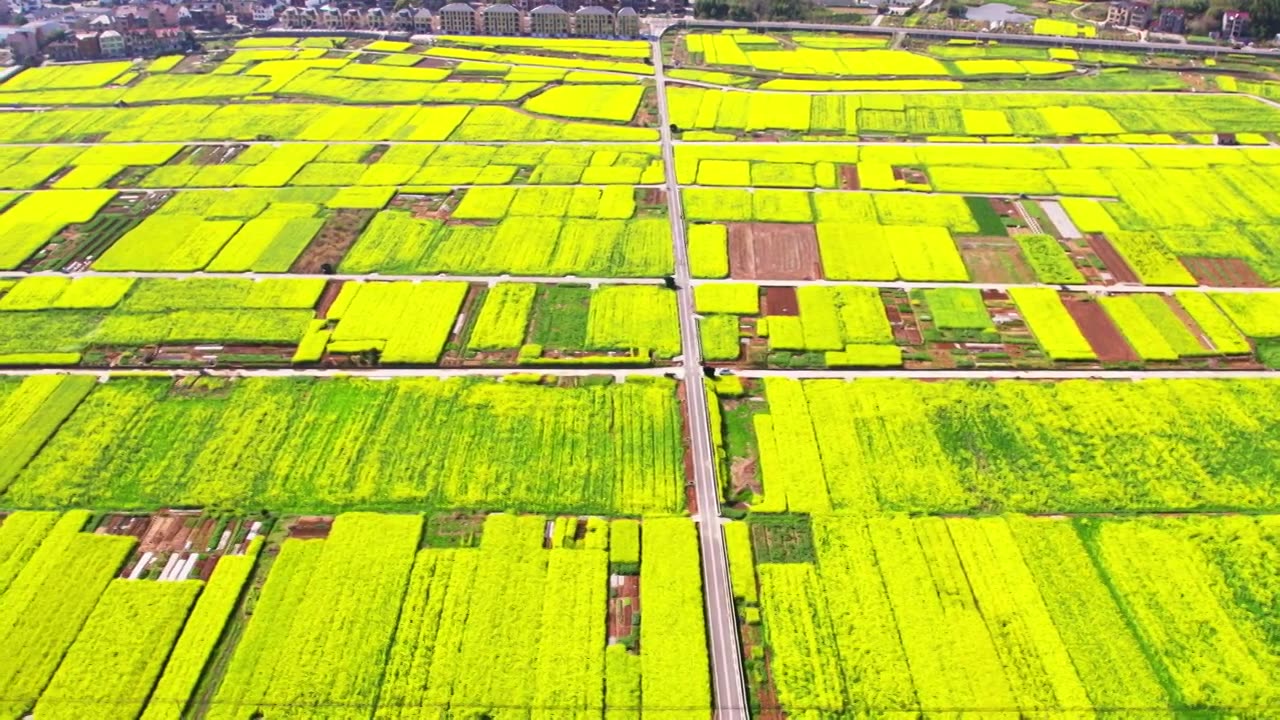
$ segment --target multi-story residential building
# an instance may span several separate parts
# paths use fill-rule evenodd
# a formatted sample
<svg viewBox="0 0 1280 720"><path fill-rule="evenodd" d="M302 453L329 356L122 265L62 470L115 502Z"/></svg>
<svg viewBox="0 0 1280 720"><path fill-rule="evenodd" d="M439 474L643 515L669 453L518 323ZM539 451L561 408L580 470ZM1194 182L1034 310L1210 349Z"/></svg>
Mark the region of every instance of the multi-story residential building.
<svg viewBox="0 0 1280 720"><path fill-rule="evenodd" d="M310 28L309 19L307 15L308 8L302 8L291 6L283 10L279 18L280 24L289 29L303 29Z"/></svg>
<svg viewBox="0 0 1280 720"><path fill-rule="evenodd" d="M75 61L94 58L90 57L86 58L80 55L79 48L74 36L68 36L48 43L43 49L43 54L54 61L63 62Z"/></svg>
<svg viewBox="0 0 1280 720"><path fill-rule="evenodd" d="M101 46L98 33L88 32L74 34L77 47L77 52L83 58L91 58L96 59L102 57Z"/></svg>
<svg viewBox="0 0 1280 720"><path fill-rule="evenodd" d="M277 8L273 1L269 0L266 2L259 2L254 4L251 11L251 19L254 24L263 25L269 25L274 23L277 18Z"/></svg>
<svg viewBox="0 0 1280 720"><path fill-rule="evenodd" d="M529 13L529 25L530 33L536 36L553 37L569 36L571 23L569 14L561 7L551 4L542 4L532 9Z"/></svg>
<svg viewBox="0 0 1280 720"><path fill-rule="evenodd" d="M521 34L521 12L510 4L500 3L484 7L481 12L484 33L488 35L502 36L517 35Z"/></svg>
<svg viewBox="0 0 1280 720"><path fill-rule="evenodd" d="M187 42L187 37L185 32L177 28L160 28L153 29L130 30L122 33L125 54L132 55L155 55L183 50ZM99 43L103 43L100 36Z"/></svg>
<svg viewBox="0 0 1280 720"><path fill-rule="evenodd" d="M397 31L418 34L426 34L433 32L433 15L426 7L414 9L405 7L395 11L389 16L390 29Z"/></svg>
<svg viewBox="0 0 1280 720"><path fill-rule="evenodd" d="M430 10L424 7L417 9L413 15L413 22L412 29L415 34L425 34L433 32L434 28L433 21L433 16Z"/></svg>
<svg viewBox="0 0 1280 720"><path fill-rule="evenodd" d="M1249 27L1251 18L1248 12L1237 10L1228 10L1222 15L1221 33L1222 37L1229 40L1235 40L1249 36Z"/></svg>
<svg viewBox="0 0 1280 720"><path fill-rule="evenodd" d="M444 5L438 12L439 24L439 32L443 34L476 34L479 29L477 11L471 6L460 2Z"/></svg>
<svg viewBox="0 0 1280 720"><path fill-rule="evenodd" d="M1118 0L1109 4L1106 24L1112 27L1119 28L1130 27L1143 30L1150 22L1152 15L1151 5L1146 2L1127 0Z"/></svg>
<svg viewBox="0 0 1280 720"><path fill-rule="evenodd" d="M1186 30L1186 14L1184 9L1180 8L1163 8L1160 13L1157 24L1157 28L1161 33L1185 34Z"/></svg>
<svg viewBox="0 0 1280 720"><path fill-rule="evenodd" d="M633 38L640 36L639 14L631 7L623 7L617 12L616 21L616 35L623 37Z"/></svg>
<svg viewBox="0 0 1280 720"><path fill-rule="evenodd" d="M611 36L615 34L615 19L613 13L601 6L586 6L578 9L574 15L574 34L578 36L591 37Z"/></svg>
<svg viewBox="0 0 1280 720"><path fill-rule="evenodd" d="M107 30L99 33L98 38L101 53L103 58L117 58L125 56L126 52L126 46L124 38L121 33L115 30Z"/></svg>
<svg viewBox="0 0 1280 720"><path fill-rule="evenodd" d="M325 5L319 9L320 27L324 29L340 29L342 26L342 13L336 8L329 5Z"/></svg>

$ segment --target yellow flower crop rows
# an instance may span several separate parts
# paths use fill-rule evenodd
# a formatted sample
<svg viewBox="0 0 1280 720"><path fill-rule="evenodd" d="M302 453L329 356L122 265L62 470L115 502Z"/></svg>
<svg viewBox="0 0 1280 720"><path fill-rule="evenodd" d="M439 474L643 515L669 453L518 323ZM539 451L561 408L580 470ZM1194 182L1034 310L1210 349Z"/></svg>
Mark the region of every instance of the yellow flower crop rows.
<svg viewBox="0 0 1280 720"><path fill-rule="evenodd" d="M1138 305L1134 302L1134 298L1127 296L1102 297L1099 302L1142 360L1170 361L1177 360L1180 355L1172 347Z"/></svg>
<svg viewBox="0 0 1280 720"><path fill-rule="evenodd" d="M382 361L388 363L418 363L433 364L437 362L452 331L457 314L468 289L466 282L437 282L423 283L393 282L389 283L346 283L335 305L342 307L341 316L330 337L330 344L342 343L347 349L366 348L380 350Z"/></svg>
<svg viewBox="0 0 1280 720"><path fill-rule="evenodd" d="M117 378L98 386L4 493L7 502L22 505L41 504L59 498L101 506L128 507L208 504L310 508L400 504L480 507L508 501L532 507L615 514L671 513L683 505L679 420L673 383L663 380L572 388L561 388L473 379L382 382L356 379L310 381L251 379L231 384L224 395L195 398L168 394L172 382L165 378ZM166 463L164 455L191 452L193 442L201 446L198 461L161 484L121 483L118 478L143 476ZM374 416L350 413L352 405L395 408L396 433L369 432ZM104 446L94 429L125 412L133 418L132 431ZM175 433L187 439L182 447L158 441ZM469 441L460 443L457 428L467 428ZM597 438L585 447L574 439L589 436ZM302 448L326 448L321 457ZM590 489L584 491L582 478L591 478ZM358 454L367 462L348 464Z"/></svg>
<svg viewBox="0 0 1280 720"><path fill-rule="evenodd" d="M742 315L756 315L759 311L759 287L749 283L716 283L698 285L694 289L696 311L704 313L724 313Z"/></svg>
<svg viewBox="0 0 1280 720"><path fill-rule="evenodd" d="M1009 293L1035 337L1050 358L1057 360L1095 360L1096 356L1092 348L1066 309L1056 291L1048 288L1012 288Z"/></svg>
<svg viewBox="0 0 1280 720"><path fill-rule="evenodd" d="M168 648L176 642L187 618L188 611L204 584L198 581L146 582L116 579L107 587L33 710L49 718L73 718L88 713L104 718L135 717L141 710L146 696L160 674L166 659L165 654L150 652L154 647Z"/></svg>
<svg viewBox="0 0 1280 720"><path fill-rule="evenodd" d="M1108 519L950 518L855 518L820 515L812 524L817 557L811 562L757 564L762 609L773 653L771 666L782 710L869 713L910 710L926 713L974 708L1009 713L1135 707L1154 712L1180 706L1270 702L1275 695L1276 668L1255 658L1272 656L1266 636L1273 620L1247 603L1256 578L1240 574L1258 553L1268 554L1277 528L1275 516ZM967 659L962 667L948 660L961 654Z"/></svg>
<svg viewBox="0 0 1280 720"><path fill-rule="evenodd" d="M524 102L523 107L531 112L546 115L593 120L606 120L616 122L630 122L635 115L644 90L641 86L607 85L577 85L552 87Z"/></svg>
<svg viewBox="0 0 1280 720"><path fill-rule="evenodd" d="M91 513L77 510L63 515L9 586L0 609L5 622L0 637L9 649L0 659L0 682L6 690L0 709L6 715L21 716L29 710L54 676L82 626L89 617L136 542L134 537L106 536L81 532ZM135 692L103 699L110 701L140 697ZM145 658L152 653L139 652L132 660ZM105 677L98 677L95 687L104 687ZM108 712L119 705L108 702L103 709ZM85 699L83 691L74 697ZM66 708L72 717L77 711Z"/></svg>
<svg viewBox="0 0 1280 720"><path fill-rule="evenodd" d="M16 269L30 254L39 248L66 225L88 221L117 194L112 190L74 190L70 191L37 191L26 196L6 209L0 217L0 237L4 237L4 243L0 247L0 269Z"/></svg>
<svg viewBox="0 0 1280 720"><path fill-rule="evenodd" d="M813 88L811 81L776 81L756 91L720 90L674 86L668 89L673 124L683 130L772 131L859 136L985 136L998 138L1012 134L1032 138L1111 136L1223 131L1260 132L1274 124L1276 111L1245 98L1225 95L1177 96L1035 93L869 93L834 96L814 95L804 91L859 91L859 87L833 87L835 80ZM1047 62L1031 67L1034 72L1061 71L1071 66ZM831 106L838 99L843 101L843 125L833 123ZM965 114L981 110L982 116ZM769 92L765 90L789 90L793 92Z"/></svg>
<svg viewBox="0 0 1280 720"><path fill-rule="evenodd" d="M727 229L724 225L712 224L693 224L688 229L688 251L691 274L695 277L704 278L723 278L729 274L729 262L727 244Z"/></svg>

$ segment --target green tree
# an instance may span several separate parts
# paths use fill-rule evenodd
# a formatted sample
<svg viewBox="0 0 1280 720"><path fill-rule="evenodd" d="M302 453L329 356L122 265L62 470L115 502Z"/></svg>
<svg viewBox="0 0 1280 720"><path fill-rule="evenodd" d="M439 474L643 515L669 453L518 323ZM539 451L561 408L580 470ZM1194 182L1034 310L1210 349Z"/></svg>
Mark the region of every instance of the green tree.
<svg viewBox="0 0 1280 720"><path fill-rule="evenodd" d="M1243 9L1250 13L1251 19L1251 25L1250 34L1256 38L1269 38L1280 31L1280 0L1246 0Z"/></svg>

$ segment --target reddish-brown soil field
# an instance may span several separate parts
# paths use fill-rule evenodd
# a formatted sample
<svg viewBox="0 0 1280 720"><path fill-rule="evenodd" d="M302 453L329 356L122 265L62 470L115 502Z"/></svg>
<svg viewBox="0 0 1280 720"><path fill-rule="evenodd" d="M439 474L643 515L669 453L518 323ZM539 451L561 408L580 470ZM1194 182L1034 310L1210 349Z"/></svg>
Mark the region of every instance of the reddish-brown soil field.
<svg viewBox="0 0 1280 720"><path fill-rule="evenodd" d="M149 526L141 537L139 544L139 549L144 552L151 551L160 551L179 552L183 551L187 542L191 535L192 528L185 526L184 518L176 516L156 516L151 519Z"/></svg>
<svg viewBox="0 0 1280 720"><path fill-rule="evenodd" d="M847 190L857 190L861 189L859 174L856 165L840 165L839 169L841 181L841 188Z"/></svg>
<svg viewBox="0 0 1280 720"><path fill-rule="evenodd" d="M358 238L366 224L377 211L364 209L342 209L337 211L329 218L316 236L293 264L291 271L297 273L321 273L323 264L329 264L335 268Z"/></svg>
<svg viewBox="0 0 1280 720"><path fill-rule="evenodd" d="M306 539L327 538L331 530L332 518L322 517L301 517L294 522L289 529L288 537L293 538Z"/></svg>
<svg viewBox="0 0 1280 720"><path fill-rule="evenodd" d="M317 317L322 318L326 317L331 306L338 296L343 285L343 281L328 281L317 304L316 313Z"/></svg>
<svg viewBox="0 0 1280 720"><path fill-rule="evenodd" d="M822 278L822 272L815 231L812 225L777 223L730 223L728 227L728 236L731 276L740 279L811 280Z"/></svg>
<svg viewBox="0 0 1280 720"><path fill-rule="evenodd" d="M796 288L788 286L789 287L766 287L764 306L762 310L762 315L776 315L795 316L799 314Z"/></svg>
<svg viewBox="0 0 1280 720"><path fill-rule="evenodd" d="M98 534L129 536L141 538L146 534L153 519L147 516L111 515L103 519L95 531Z"/></svg>
<svg viewBox="0 0 1280 720"><path fill-rule="evenodd" d="M1081 330L1101 362L1105 363L1138 362L1140 359L1110 318L1100 304L1064 295L1063 300L1066 308Z"/></svg>
<svg viewBox="0 0 1280 720"><path fill-rule="evenodd" d="M911 315L905 318L896 305L886 304L885 313L894 333L895 341L912 346L917 346L923 343L922 334L916 322L915 316Z"/></svg>
<svg viewBox="0 0 1280 720"><path fill-rule="evenodd" d="M1129 267L1127 263L1106 239L1098 235L1088 235L1088 242L1095 255L1103 262L1107 270L1111 275L1114 283L1136 283L1140 282L1133 270Z"/></svg>
<svg viewBox="0 0 1280 720"><path fill-rule="evenodd" d="M1015 240L1011 238L989 237L969 238L957 239L957 246L973 280L980 283L1027 283L1036 282L1036 275L1027 262Z"/></svg>
<svg viewBox="0 0 1280 720"><path fill-rule="evenodd" d="M636 576L621 576L616 578L611 578L611 596L609 600L607 614L608 640L614 641L631 635L633 627L633 615L640 612L640 598L639 594L640 578Z"/></svg>
<svg viewBox="0 0 1280 720"><path fill-rule="evenodd" d="M1220 287L1268 287L1267 283L1245 260L1237 258L1185 257L1179 259L1200 284Z"/></svg>

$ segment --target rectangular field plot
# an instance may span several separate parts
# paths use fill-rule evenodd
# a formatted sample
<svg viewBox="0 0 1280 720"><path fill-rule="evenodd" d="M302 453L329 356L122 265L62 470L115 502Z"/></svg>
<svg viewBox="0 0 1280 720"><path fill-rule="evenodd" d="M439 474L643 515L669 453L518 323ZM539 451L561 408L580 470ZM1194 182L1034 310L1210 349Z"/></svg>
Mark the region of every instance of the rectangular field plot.
<svg viewBox="0 0 1280 720"><path fill-rule="evenodd" d="M528 365L645 365L665 362L680 352L674 292L656 285L588 286L499 283L492 287L461 282L326 281L319 279L279 279L257 280L198 278L182 280L90 276L74 279L41 276L25 278L0 291L0 365L164 366L251 365L318 364L329 367L381 365L509 366Z"/></svg>
<svg viewBox="0 0 1280 720"><path fill-rule="evenodd" d="M652 65L628 61L584 58L577 53L566 56L530 56L439 46L409 54L390 49L403 44L381 41L343 52L321 48L241 48L229 56L197 55L143 65L126 62L99 63L73 67L42 67L16 73L0 85L0 95L8 106L94 106L111 109L180 101L223 102L273 100L327 101L352 105L404 106L410 116L417 105L432 104L462 111L445 115L455 122L473 108L494 107L512 111L529 123L555 124L544 116L600 120L612 124L652 125L654 103L643 77L654 74Z"/></svg>
<svg viewBox="0 0 1280 720"><path fill-rule="evenodd" d="M314 717L337 705L381 717L418 717L423 711L531 711L576 714L667 712L675 706L692 715L709 713L711 701L696 534L692 521L676 517L639 520L529 515L399 515L366 513L274 520L215 519L191 514L91 518L86 511L65 514L20 512L0 518L0 547L14 550L1 567L18 577L7 593L0 589L0 609L8 622L2 636L13 649L0 663L8 691L1 707L8 716L73 717L176 719L195 713L214 718L276 717L283 706Z"/></svg>
<svg viewBox="0 0 1280 720"><path fill-rule="evenodd" d="M551 147L532 145L436 145L428 143L396 144L371 142L356 144L241 144L189 147L165 166L148 172L133 184L140 188L279 186L337 187L346 186L441 185L566 184L615 185L654 184L663 182L663 166L656 145L589 146L566 144Z"/></svg>
<svg viewBox="0 0 1280 720"><path fill-rule="evenodd" d="M659 138L654 129L536 117L502 105L475 107L462 105L411 107L356 107L307 103L290 103L284 113L275 105L230 104L222 106L178 103L157 108L138 107L107 110L64 109L22 115L0 130L0 142L30 142L82 141L96 137L107 143L145 140L190 141L254 140L265 137L272 140L345 141L534 141L557 140L568 141L653 142Z"/></svg>
<svg viewBox="0 0 1280 720"><path fill-rule="evenodd" d="M1280 246L1272 229L1279 220L1266 199L1276 183L1280 151L1268 148L1136 148L1092 146L1053 148L1021 146L786 146L683 144L676 151L677 176L684 185L686 209L691 222L814 222L832 238L843 225L866 234L865 226L945 226L962 237L960 250L975 281L1109 284L1131 282L1168 286L1204 284L1227 287L1265 286L1280 281ZM889 279L902 272L874 253L860 252L856 265L822 262L827 273L844 273L854 279ZM709 187L707 165L737 164L739 185L761 188L752 193L726 186ZM810 189L812 209L756 201L755 194L786 198L775 188ZM812 241L791 242L803 252Z"/></svg>
<svg viewBox="0 0 1280 720"><path fill-rule="evenodd" d="M695 286L695 307L703 316L704 350L708 360L756 368L872 368L903 365L910 369L1046 369L1061 366L1132 369L1146 362L1155 368L1181 368L1259 370L1276 362L1270 349L1280 333L1248 315L1268 308L1268 296L1184 291L1172 296L1135 293L1099 297L1083 292L1060 293L1042 288L1012 288L1008 291L958 287L905 291L894 288L786 286L701 282ZM1156 338L1165 351L1152 355L1140 348L1146 336Z"/></svg>
<svg viewBox="0 0 1280 720"><path fill-rule="evenodd" d="M573 540L576 518L558 518L548 541L548 520L540 516L491 515L484 521L479 546L418 550L422 517L351 514L337 517L326 540L286 539L246 630L231 651L229 664L214 692L212 717L243 717L284 704L317 709L338 701L381 717L416 717L424 710L536 709L574 714L679 707L695 712L711 704L693 523L683 519L655 519L638 525L645 550L619 563L636 528L620 533L620 523L589 520L586 539ZM618 636L625 598L645 604L637 638L630 621ZM610 585L622 589L615 601Z"/></svg>
<svg viewBox="0 0 1280 720"><path fill-rule="evenodd" d="M741 401L726 398L726 416L736 418L737 432L755 432L755 444L742 452L759 463L734 463L733 489L751 488L755 511L964 512L979 510L1041 512L1177 511L1203 509L1276 510L1273 445L1276 384L1265 380L1146 380L1139 382L1063 381L1058 383L861 379L854 382L768 378L763 383L768 412L735 410Z"/></svg>
<svg viewBox="0 0 1280 720"><path fill-rule="evenodd" d="M0 227L30 227L32 231L0 251L0 268L30 270L80 270L166 272L269 272L425 274L500 274L595 277L659 277L672 273L673 258L663 190L620 185L572 186L594 167L565 165L569 173L558 187L474 187L454 190L449 186L260 188L133 192L105 190L31 192L0 214ZM565 157L591 163L591 154ZM616 161L623 153L610 152L602 159ZM639 167L620 167L631 171L638 181ZM608 171L620 168L600 164L597 169Z"/></svg>
<svg viewBox="0 0 1280 720"><path fill-rule="evenodd" d="M734 135L782 136L831 135L854 137L961 137L1010 136L1031 140L1096 136L1147 141L1148 136L1225 132L1269 132L1279 111L1250 97L1226 95L1094 94L1015 93L981 92L938 95L902 93L842 94L843 106L833 113L829 96L799 92L730 91L672 86L668 91L672 122L680 131L713 130ZM1010 129L989 120L980 125L966 121L965 110L999 111Z"/></svg>
<svg viewBox="0 0 1280 720"><path fill-rule="evenodd" d="M1266 309L1268 295L1182 291L1173 296L1141 293L1101 296L1080 292L1059 293L1044 288L981 289L959 286L920 290L850 286L817 287L701 282L695 286L696 309L703 317L704 352L708 360L755 368L888 367L904 366L909 369L962 369L1092 367L1133 369L1146 362L1150 367L1255 370L1275 364L1270 349L1279 333L1246 320L1251 308ZM1163 353L1142 352L1143 333L1162 345Z"/></svg>
<svg viewBox="0 0 1280 720"><path fill-rule="evenodd" d="M761 697L774 697L787 714L1007 713L1016 714L1106 713L1118 707L1140 715L1161 715L1210 707L1258 707L1276 703L1280 663L1275 609L1252 600L1272 586L1275 577L1248 571L1258 557L1274 557L1280 526L1276 515L1128 519L952 518L859 518L820 516L797 530L764 523L751 525L758 565L749 579L749 593L759 592L759 608L748 608L763 620L767 661L753 661L765 672L751 673Z"/></svg>
<svg viewBox="0 0 1280 720"><path fill-rule="evenodd" d="M565 381L566 387L475 379L329 380L115 378L94 388L70 414L57 398L32 398L27 416L16 424L13 443L53 435L20 473L3 479L3 503L27 508L74 503L117 509L181 505L316 510L327 508L412 507L490 508L514 504L525 508L637 514L676 512L684 503L681 428L672 381L652 377L605 385ZM0 383L8 395L44 378ZM56 411L66 418L55 434L51 420Z"/></svg>

